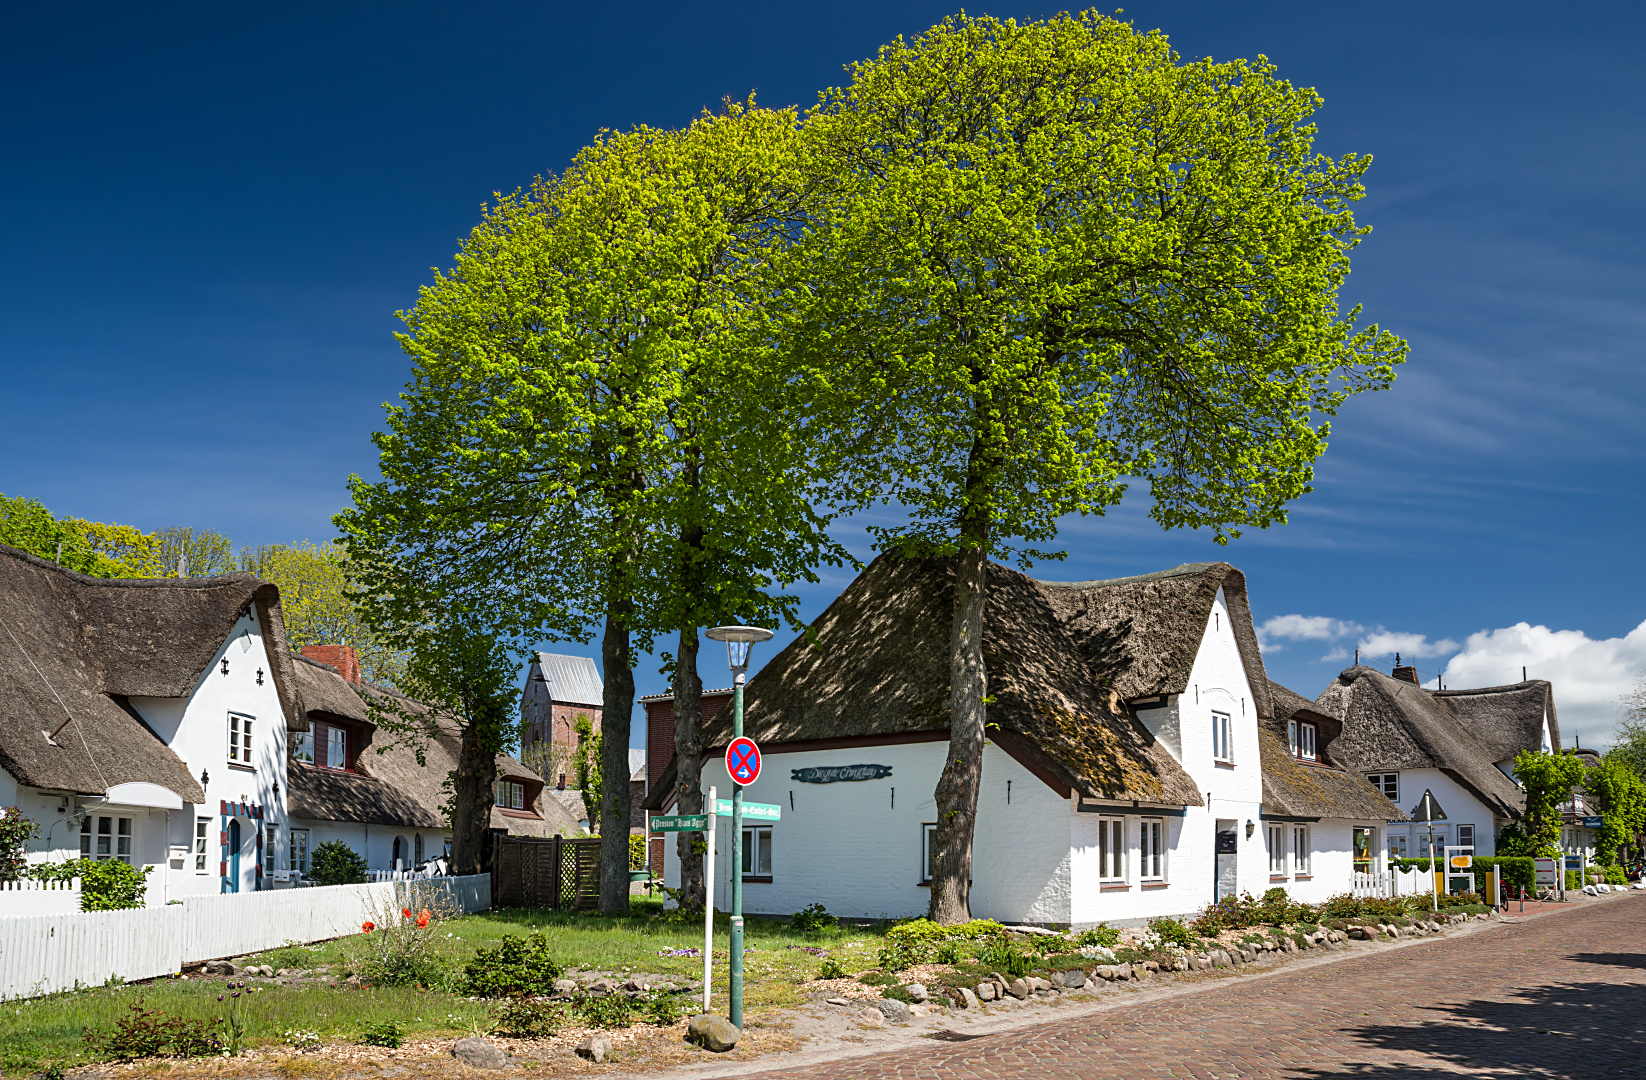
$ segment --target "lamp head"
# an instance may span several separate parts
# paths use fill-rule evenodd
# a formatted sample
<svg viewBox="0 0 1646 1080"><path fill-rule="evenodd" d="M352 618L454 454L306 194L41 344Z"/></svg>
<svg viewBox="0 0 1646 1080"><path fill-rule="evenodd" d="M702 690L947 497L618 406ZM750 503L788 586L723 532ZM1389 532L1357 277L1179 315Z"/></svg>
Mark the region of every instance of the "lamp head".
<svg viewBox="0 0 1646 1080"><path fill-rule="evenodd" d="M714 627L705 631L705 636L712 640L721 641L726 644L730 669L739 681L747 672L749 652L753 643L769 640L774 632L763 628L738 625Z"/></svg>

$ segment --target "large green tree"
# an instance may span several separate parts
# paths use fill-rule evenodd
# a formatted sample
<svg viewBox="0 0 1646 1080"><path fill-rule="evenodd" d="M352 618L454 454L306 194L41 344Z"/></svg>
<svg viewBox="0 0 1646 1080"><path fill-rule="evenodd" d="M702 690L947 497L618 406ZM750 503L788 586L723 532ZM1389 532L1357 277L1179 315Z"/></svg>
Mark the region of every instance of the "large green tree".
<svg viewBox="0 0 1646 1080"><path fill-rule="evenodd" d="M1512 774L1524 794L1525 808L1520 818L1504 829L1498 840L1497 849L1500 854L1536 857L1553 857L1559 854L1562 807L1583 784L1585 771L1583 764L1570 753L1549 753L1522 751L1516 755Z"/></svg>
<svg viewBox="0 0 1646 1080"><path fill-rule="evenodd" d="M1285 520L1286 504L1308 491L1332 415L1350 393L1387 386L1407 346L1337 305L1351 250L1366 232L1350 215L1369 158L1330 159L1312 151L1317 94L1282 81L1266 61L1180 61L1164 37L1091 12L1024 24L957 16L854 67L850 86L828 91L807 126L814 148L840 186L808 234L805 288L791 289L793 349L809 363L798 377L836 438L829 460L844 507L884 498L908 509L908 523L876 530L880 547L909 556L948 556L955 567L948 758L936 791L938 831L930 914L941 923L965 919L985 723L985 568L989 557L1061 558L1052 546L1062 516L1102 512L1122 498L1129 478L1148 482L1160 525L1208 529L1217 541Z"/></svg>
<svg viewBox="0 0 1646 1080"><path fill-rule="evenodd" d="M1589 769L1583 780L1583 789L1594 809L1598 810L1602 820L1600 829L1596 831L1596 859L1602 865L1612 865L1618 861L1620 849L1637 844L1642 833L1646 831L1646 783L1634 771L1629 761L1613 752L1604 756L1599 764Z"/></svg>

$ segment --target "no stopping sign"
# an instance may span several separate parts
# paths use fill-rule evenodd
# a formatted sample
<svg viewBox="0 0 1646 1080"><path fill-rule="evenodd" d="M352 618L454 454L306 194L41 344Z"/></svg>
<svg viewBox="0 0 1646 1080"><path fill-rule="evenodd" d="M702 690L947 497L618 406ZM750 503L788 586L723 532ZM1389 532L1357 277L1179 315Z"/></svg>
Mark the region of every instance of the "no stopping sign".
<svg viewBox="0 0 1646 1080"><path fill-rule="evenodd" d="M757 780L761 770L762 756L758 747L753 741L744 736L733 740L728 747L725 760L728 773L735 782L744 786L751 785Z"/></svg>

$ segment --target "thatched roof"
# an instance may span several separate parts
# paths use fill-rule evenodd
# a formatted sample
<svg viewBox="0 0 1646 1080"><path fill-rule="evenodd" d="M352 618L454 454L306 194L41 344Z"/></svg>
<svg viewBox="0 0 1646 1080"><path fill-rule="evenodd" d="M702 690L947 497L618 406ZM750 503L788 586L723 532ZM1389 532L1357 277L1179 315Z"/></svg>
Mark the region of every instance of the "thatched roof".
<svg viewBox="0 0 1646 1080"><path fill-rule="evenodd" d="M1104 594L1108 582L1076 586L1041 583L1006 567L989 565L984 647L989 680L988 736L1061 792L1077 791L1093 800L1201 806L1197 784L1129 711L1121 698L1169 691L1180 664L1157 662L1156 648L1181 649L1179 621L1196 619L1203 628L1216 589L1176 582L1160 589L1124 589L1113 597ZM746 695L745 732L766 746L845 738L947 738L953 571L948 561L880 556L811 624L816 643L798 637L751 680ZM1201 612L1174 620L1127 608L1121 597L1140 603L1195 603ZM706 747L728 743L731 716L727 710L703 725ZM672 794L672 766L653 788L652 805ZM1200 577L1226 579L1233 568L1217 564ZM1101 610L1118 624L1109 635L1095 624ZM1105 677L1125 687L1118 696L1101 684Z"/></svg>
<svg viewBox="0 0 1646 1080"><path fill-rule="evenodd" d="M1408 815L1360 776L1338 767L1334 757L1340 742L1337 720L1318 711L1314 704L1278 683L1268 683L1274 716L1259 723L1260 758L1263 777L1263 809L1265 816L1386 821L1409 821ZM1292 719L1316 723L1318 763L1300 761L1289 749L1287 725Z"/></svg>
<svg viewBox="0 0 1646 1080"><path fill-rule="evenodd" d="M285 651L276 587L247 574L171 579L99 579L69 571L17 549L0 544L0 764L23 785L97 795L120 783L144 781L167 787L187 803L201 804L206 796L188 768L126 702L131 696L188 697L242 615L251 607L269 643L270 664L289 727L306 725L297 704L289 655ZM72 717L54 741L46 737Z"/></svg>
<svg viewBox="0 0 1646 1080"><path fill-rule="evenodd" d="M331 666L298 655L295 665L313 718L323 720L331 715L375 726L368 699L392 708L401 718L425 721L425 730L400 739L378 730L358 758L355 774L325 769L294 761L289 764L289 811L294 817L424 829L447 828L443 808L450 795L443 787L448 776L455 771L460 749L460 731L455 721L406 696L374 685L349 683ZM510 815L493 808L490 825L518 835L553 835L556 831L577 832L577 823L559 804L539 793L534 805L538 819ZM497 754L497 775L541 785L543 780L516 759Z"/></svg>
<svg viewBox="0 0 1646 1080"><path fill-rule="evenodd" d="M1339 763L1358 773L1435 767L1450 775L1501 817L1517 817L1525 807L1519 787L1493 763L1513 757L1515 747L1536 750L1541 744L1541 727L1548 684L1527 684L1484 691L1432 692L1364 665L1346 669L1324 690L1314 705L1317 710L1340 721L1343 730L1334 750ZM1477 733L1501 724L1485 740Z"/></svg>

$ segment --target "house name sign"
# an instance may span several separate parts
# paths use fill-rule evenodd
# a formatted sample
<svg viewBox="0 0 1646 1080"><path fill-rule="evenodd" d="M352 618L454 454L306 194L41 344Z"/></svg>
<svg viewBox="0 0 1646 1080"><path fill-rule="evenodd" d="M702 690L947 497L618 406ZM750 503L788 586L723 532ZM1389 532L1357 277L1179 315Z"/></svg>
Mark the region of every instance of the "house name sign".
<svg viewBox="0 0 1646 1080"><path fill-rule="evenodd" d="M873 764L853 764L855 765L798 768L790 771L792 779L799 782L820 784L850 781L865 781L891 777L893 768L887 765Z"/></svg>

